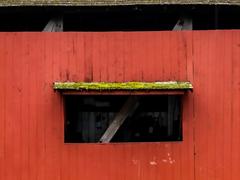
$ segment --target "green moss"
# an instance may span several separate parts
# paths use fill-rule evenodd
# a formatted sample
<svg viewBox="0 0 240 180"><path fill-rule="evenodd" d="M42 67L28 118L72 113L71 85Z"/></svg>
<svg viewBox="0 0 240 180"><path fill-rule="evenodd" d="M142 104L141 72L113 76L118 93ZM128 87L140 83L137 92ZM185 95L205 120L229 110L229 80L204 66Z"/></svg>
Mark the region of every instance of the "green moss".
<svg viewBox="0 0 240 180"><path fill-rule="evenodd" d="M191 89L193 88L191 83L189 82L183 82L169 81L167 82L129 82L117 83L97 82L89 82L91 83L83 82L55 82L53 88L57 90L93 90L97 91L108 90L186 90Z"/></svg>

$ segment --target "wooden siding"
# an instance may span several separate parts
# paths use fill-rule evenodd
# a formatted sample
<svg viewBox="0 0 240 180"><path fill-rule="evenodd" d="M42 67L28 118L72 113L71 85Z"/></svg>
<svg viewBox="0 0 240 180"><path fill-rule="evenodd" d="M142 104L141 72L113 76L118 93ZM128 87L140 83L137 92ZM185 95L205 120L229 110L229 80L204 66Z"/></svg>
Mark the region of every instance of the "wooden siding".
<svg viewBox="0 0 240 180"><path fill-rule="evenodd" d="M206 32L198 32L194 34L193 43L194 41L194 84L196 87L194 102L195 121L196 159L196 176L198 180L207 179L236 180L240 178L240 173L239 169L240 165L240 110L240 37L240 31L214 31L209 34Z"/></svg>
<svg viewBox="0 0 240 180"><path fill-rule="evenodd" d="M84 179L88 180L111 179L151 180L155 179L176 180L204 180L208 179L235 180L240 179L240 173L238 169L240 165L240 102L240 62L240 31L192 31L187 32L141 32L87 33L0 33L0 166L0 179L8 180L19 179L30 180L34 179L43 180L67 180ZM172 80L193 82L194 90L183 97L183 142L142 143L98 144L63 144L63 138L64 121L63 114L63 100L60 94L52 89L54 81L104 81L113 82L136 81L172 81Z"/></svg>
<svg viewBox="0 0 240 180"><path fill-rule="evenodd" d="M183 4L190 5L213 5L217 4L222 5L240 5L240 4L239 0L1 0L0 5L1 6L107 6L138 5L156 5L161 4L159 5L170 4L174 4L185 5Z"/></svg>

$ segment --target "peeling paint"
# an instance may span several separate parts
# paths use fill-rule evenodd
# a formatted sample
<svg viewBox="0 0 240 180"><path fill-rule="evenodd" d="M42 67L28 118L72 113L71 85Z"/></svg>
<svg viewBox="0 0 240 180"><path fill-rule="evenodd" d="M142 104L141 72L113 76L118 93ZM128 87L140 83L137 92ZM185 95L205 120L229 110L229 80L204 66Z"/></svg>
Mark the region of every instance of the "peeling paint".
<svg viewBox="0 0 240 180"><path fill-rule="evenodd" d="M165 159L163 159L162 162L166 163L169 162Z"/></svg>
<svg viewBox="0 0 240 180"><path fill-rule="evenodd" d="M170 153L167 153L167 158L166 159L162 159L162 162L166 163L173 164L176 162L175 159L172 158Z"/></svg>
<svg viewBox="0 0 240 180"><path fill-rule="evenodd" d="M153 166L156 166L157 164L157 162L155 161L150 161L149 164Z"/></svg>

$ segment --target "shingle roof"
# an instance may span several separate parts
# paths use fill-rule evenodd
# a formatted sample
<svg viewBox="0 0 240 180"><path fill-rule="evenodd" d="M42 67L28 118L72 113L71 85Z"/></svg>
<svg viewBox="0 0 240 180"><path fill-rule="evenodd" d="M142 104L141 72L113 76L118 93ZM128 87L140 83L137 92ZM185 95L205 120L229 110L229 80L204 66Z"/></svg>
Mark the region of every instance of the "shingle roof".
<svg viewBox="0 0 240 180"><path fill-rule="evenodd" d="M126 5L142 5L161 4L213 4L217 4L236 5L240 5L240 0L1 0L0 2L0 6L52 6L105 6Z"/></svg>

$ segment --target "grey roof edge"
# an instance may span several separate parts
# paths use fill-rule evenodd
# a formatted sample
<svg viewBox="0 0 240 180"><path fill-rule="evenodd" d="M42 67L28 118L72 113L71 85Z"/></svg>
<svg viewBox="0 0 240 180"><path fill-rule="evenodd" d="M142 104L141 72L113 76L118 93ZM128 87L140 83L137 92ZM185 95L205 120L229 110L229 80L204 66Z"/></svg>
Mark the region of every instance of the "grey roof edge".
<svg viewBox="0 0 240 180"><path fill-rule="evenodd" d="M0 7L4 7L23 6L113 6L134 5L240 5L240 0L1 0L0 3Z"/></svg>

